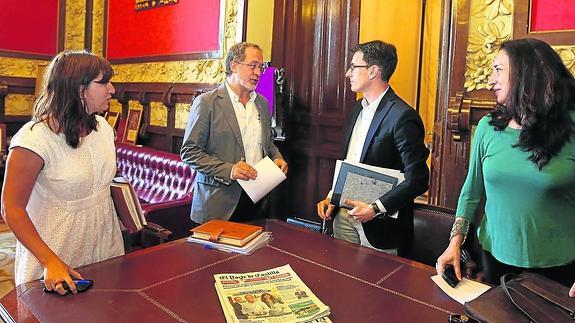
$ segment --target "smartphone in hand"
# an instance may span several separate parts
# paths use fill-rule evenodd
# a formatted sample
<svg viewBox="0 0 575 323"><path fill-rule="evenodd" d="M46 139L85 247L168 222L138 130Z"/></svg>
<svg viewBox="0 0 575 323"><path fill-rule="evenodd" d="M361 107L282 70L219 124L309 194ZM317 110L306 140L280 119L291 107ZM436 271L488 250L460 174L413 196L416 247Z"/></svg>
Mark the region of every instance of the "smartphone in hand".
<svg viewBox="0 0 575 323"><path fill-rule="evenodd" d="M459 282L459 281L456 276L453 265L449 264L448 266L447 264L442 274L442 278L452 287L455 288Z"/></svg>
<svg viewBox="0 0 575 323"><path fill-rule="evenodd" d="M90 288L91 288L93 284L93 280L85 279L73 279L74 284L75 283L77 290L78 293L84 292ZM64 281L62 284L64 289L69 292L71 291L70 288L66 282ZM54 293L57 291L51 290L47 290L45 286L44 287L44 292L50 293ZM44 284L44 280L41 280L42 284Z"/></svg>

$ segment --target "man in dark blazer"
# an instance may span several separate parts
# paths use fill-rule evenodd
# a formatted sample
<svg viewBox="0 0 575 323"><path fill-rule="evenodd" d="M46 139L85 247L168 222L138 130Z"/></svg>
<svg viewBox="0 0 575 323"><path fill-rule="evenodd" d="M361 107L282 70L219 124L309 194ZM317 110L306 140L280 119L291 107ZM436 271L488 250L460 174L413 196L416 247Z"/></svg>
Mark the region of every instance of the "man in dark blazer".
<svg viewBox="0 0 575 323"><path fill-rule="evenodd" d="M330 203L331 191L328 197L317 204L318 215L325 220L334 216L334 235L339 238L391 253L403 254L409 251L413 235L413 202L415 198L426 191L428 187L429 172L426 162L429 152L424 143L424 128L420 115L392 91L388 83L397 65L397 54L394 46L380 41L371 41L352 48L353 57L346 74L350 81L352 91L363 94L363 98L355 103L348 120L345 150L345 159L370 165L400 170L405 176L405 181L375 201L347 200L343 202L352 207L352 210L339 209ZM398 211L397 216L391 216Z"/></svg>
<svg viewBox="0 0 575 323"><path fill-rule="evenodd" d="M282 171L287 174L287 164L272 140L268 104L265 98L254 91L265 68L261 49L258 45L244 42L234 45L229 49L225 64L227 79L219 88L199 96L193 101L190 111L181 152L181 159L197 171L194 186L194 197L192 202L191 215L192 222L199 224L215 218L240 222L246 221L262 216L260 204L255 205L235 180L255 180L258 172L251 166L268 155Z"/></svg>

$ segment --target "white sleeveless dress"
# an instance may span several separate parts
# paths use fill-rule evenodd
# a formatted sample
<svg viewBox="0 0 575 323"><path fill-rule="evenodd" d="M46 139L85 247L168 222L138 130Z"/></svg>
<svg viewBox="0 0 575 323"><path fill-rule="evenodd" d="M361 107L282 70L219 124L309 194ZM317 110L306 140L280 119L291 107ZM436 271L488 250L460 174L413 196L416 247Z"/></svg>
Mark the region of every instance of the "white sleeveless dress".
<svg viewBox="0 0 575 323"><path fill-rule="evenodd" d="M41 237L54 252L66 263L73 268L93 263L124 254L123 242L119 223L110 194L110 184L116 171L116 160L113 130L103 117L96 116L98 123L97 131L93 131L87 136L81 139L80 145L75 149L67 145L64 134L53 133L44 123L35 124L31 121L24 125L12 139L10 148L19 147L31 150L43 159L44 165L37 179L26 208L30 218ZM18 242L16 248L15 271L15 281L16 285L43 277L43 270L39 262L25 247Z"/></svg>

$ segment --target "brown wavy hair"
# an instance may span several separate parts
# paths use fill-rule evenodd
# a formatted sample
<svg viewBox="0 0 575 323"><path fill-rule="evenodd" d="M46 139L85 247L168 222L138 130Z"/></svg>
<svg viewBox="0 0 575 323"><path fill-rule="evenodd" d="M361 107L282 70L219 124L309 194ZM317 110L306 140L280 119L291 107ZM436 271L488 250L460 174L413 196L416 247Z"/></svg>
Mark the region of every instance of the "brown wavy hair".
<svg viewBox="0 0 575 323"><path fill-rule="evenodd" d="M98 83L106 84L113 77L113 69L108 61L87 51L81 51L64 51L55 56L48 66L46 70L40 96L35 103L33 119L37 123L46 122L52 131L64 134L68 145L74 148L78 147L82 131L97 131L97 121L94 114L88 114L83 97L83 89L87 86L102 73L103 77Z"/></svg>
<svg viewBox="0 0 575 323"><path fill-rule="evenodd" d="M513 146L530 153L529 160L536 164L540 170L549 163L550 159L559 153L566 143L570 141L575 129L575 125L570 116L570 112L575 110L575 78L563 63L559 55L546 43L540 40L527 38L506 41L502 43L500 49L508 55L510 64L509 94L504 104L497 104L496 109L490 113L491 117L490 124L500 131L506 128L511 119L521 125L521 129L518 142Z"/></svg>

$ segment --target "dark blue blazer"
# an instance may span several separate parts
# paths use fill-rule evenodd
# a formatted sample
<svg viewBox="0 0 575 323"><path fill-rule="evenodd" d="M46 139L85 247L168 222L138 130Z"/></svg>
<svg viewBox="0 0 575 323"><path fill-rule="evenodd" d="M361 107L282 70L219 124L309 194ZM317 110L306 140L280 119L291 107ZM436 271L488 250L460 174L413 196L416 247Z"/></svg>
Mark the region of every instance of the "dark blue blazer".
<svg viewBox="0 0 575 323"><path fill-rule="evenodd" d="M422 194L428 189L429 171L426 162L430 151L424 146L424 126L419 114L397 95L390 87L380 102L369 129L363 148L360 162L375 166L401 170L405 176L405 181L379 199L385 207L389 215L399 211L398 219L387 217L380 219L376 219L363 223L363 228L370 243L375 247L383 249L399 248L399 253L403 254L409 251L413 237L413 202L416 197ZM347 128L345 148L347 155L347 149L356 120L362 108L361 101L357 101L352 108L347 124Z"/></svg>

